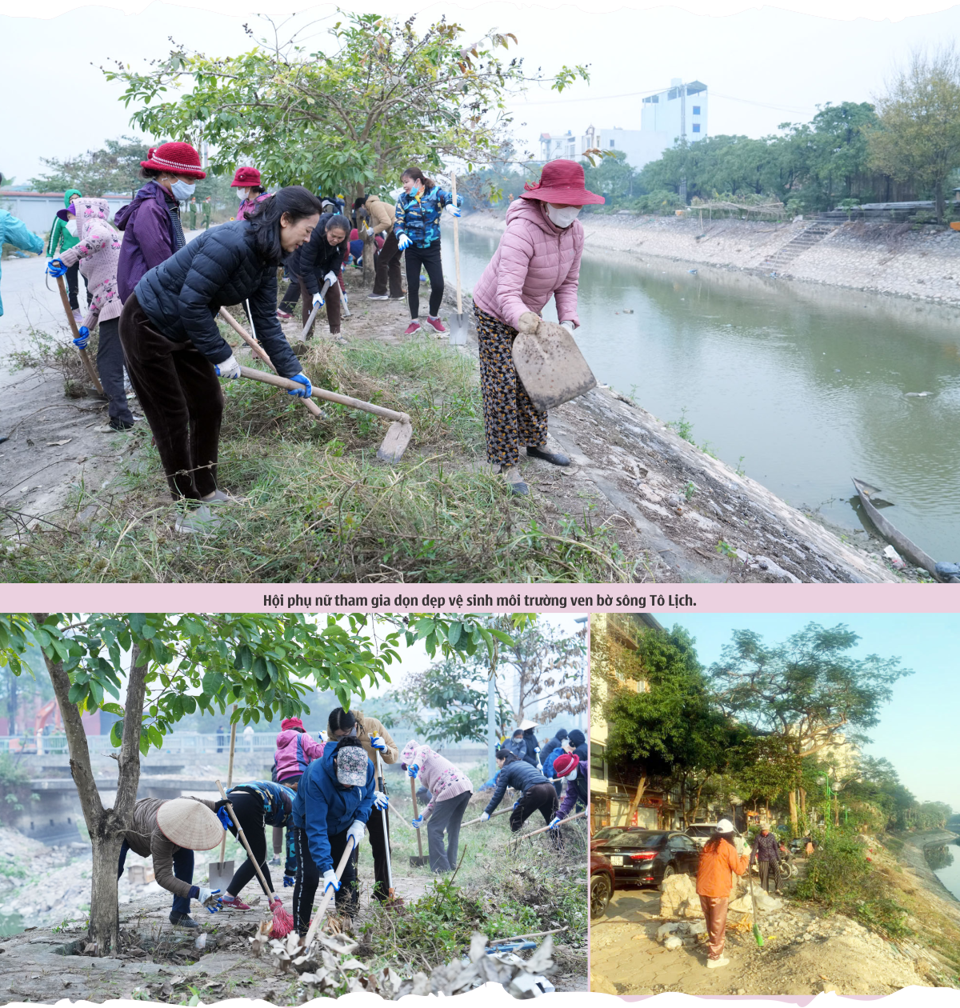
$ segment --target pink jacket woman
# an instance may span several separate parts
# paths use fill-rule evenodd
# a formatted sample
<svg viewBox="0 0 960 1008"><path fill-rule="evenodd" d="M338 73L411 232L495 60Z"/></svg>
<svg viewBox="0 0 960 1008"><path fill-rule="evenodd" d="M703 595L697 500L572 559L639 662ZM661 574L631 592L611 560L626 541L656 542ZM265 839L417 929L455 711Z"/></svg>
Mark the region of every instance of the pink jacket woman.
<svg viewBox="0 0 960 1008"><path fill-rule="evenodd" d="M82 324L92 330L98 323L120 317L122 306L117 287L117 273L121 244L121 234L108 222L109 206L105 199L77 197L71 205L76 216L78 243L59 255L59 260L68 267L79 261L81 273L86 280L91 301Z"/></svg>
<svg viewBox="0 0 960 1008"><path fill-rule="evenodd" d="M323 755L324 745L314 739L305 731L300 718L287 718L281 722L281 730L276 739L275 768L274 776L277 782L288 782L299 779L310 763Z"/></svg>
<svg viewBox="0 0 960 1008"><path fill-rule="evenodd" d="M466 793L472 793L473 787L469 777L448 760L437 753L429 746L412 741L406 745L401 755L401 761L409 767L415 765L419 768L418 776L421 782L430 792L432 796L431 801L423 811L423 820L427 821L435 808L436 804Z"/></svg>

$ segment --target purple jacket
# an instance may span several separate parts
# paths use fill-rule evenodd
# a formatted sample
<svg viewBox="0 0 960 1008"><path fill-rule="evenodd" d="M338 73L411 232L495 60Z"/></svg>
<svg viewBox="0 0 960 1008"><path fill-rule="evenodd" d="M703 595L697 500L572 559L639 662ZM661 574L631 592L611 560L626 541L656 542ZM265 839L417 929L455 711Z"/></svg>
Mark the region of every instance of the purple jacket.
<svg viewBox="0 0 960 1008"><path fill-rule="evenodd" d="M129 298L140 279L151 269L171 256L176 249L172 222L168 213L165 191L155 180L149 180L137 193L133 201L116 212L114 225L124 233L117 272L118 292L123 303Z"/></svg>
<svg viewBox="0 0 960 1008"><path fill-rule="evenodd" d="M580 761L577 767L577 775L575 779L566 782L564 795L557 814L560 819L564 819L572 813L577 803L586 805L588 795L587 782L588 764L584 761Z"/></svg>

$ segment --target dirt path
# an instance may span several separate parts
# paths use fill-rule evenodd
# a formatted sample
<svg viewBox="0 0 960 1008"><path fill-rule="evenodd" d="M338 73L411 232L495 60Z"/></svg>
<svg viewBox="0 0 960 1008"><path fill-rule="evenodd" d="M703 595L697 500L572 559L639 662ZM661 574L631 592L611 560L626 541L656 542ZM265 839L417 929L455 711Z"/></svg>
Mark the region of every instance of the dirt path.
<svg viewBox="0 0 960 1008"><path fill-rule="evenodd" d="M665 922L659 916L659 891L650 889L617 890L605 917L591 927L591 990L614 994L654 994L672 990L690 994L735 995L809 995L831 990L846 995L887 994L909 985L932 986L915 968L913 959L843 915L826 917L805 905L788 900L782 910L760 915L764 946L759 949L750 931L728 933L724 955L730 959L730 965L717 970L707 969L705 948L699 944L668 951L656 939L657 929Z"/></svg>

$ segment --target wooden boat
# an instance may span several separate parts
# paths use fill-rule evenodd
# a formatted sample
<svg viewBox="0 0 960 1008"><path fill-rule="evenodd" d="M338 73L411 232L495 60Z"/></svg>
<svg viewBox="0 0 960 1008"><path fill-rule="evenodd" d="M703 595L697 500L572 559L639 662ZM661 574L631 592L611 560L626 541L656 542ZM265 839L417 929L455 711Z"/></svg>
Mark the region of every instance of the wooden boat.
<svg viewBox="0 0 960 1008"><path fill-rule="evenodd" d="M927 571L939 582L945 582L952 579L945 578L936 572L936 564L933 559L892 525L872 502L871 495L879 494L880 490L863 481L853 478L852 480L864 510L882 537L893 546L902 557L910 563Z"/></svg>

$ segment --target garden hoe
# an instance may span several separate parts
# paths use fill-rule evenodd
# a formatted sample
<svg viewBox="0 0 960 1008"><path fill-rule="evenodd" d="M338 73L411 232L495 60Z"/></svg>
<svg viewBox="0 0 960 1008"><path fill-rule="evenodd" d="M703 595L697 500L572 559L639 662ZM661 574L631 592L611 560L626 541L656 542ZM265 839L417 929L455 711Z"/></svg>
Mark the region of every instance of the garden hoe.
<svg viewBox="0 0 960 1008"><path fill-rule="evenodd" d="M314 305L304 326L301 335L301 339L306 341L314 325L315 319L321 305ZM320 291L321 298L325 297L326 292L330 286L330 282L326 281Z"/></svg>
<svg viewBox="0 0 960 1008"><path fill-rule="evenodd" d="M234 875L235 869L234 860L224 861L226 838L226 830L221 843L219 861L214 863L208 863L208 884L211 889L219 889L225 892ZM231 726L227 785L228 790L232 785L232 780L236 738L236 724L232 722Z"/></svg>
<svg viewBox="0 0 960 1008"><path fill-rule="evenodd" d="M273 921L270 933L271 937L278 938L284 937L293 930L294 922L292 915L284 909L279 901L273 902L274 897L259 864L255 858L221 782L217 779L216 784L241 842L256 873L268 901L272 906Z"/></svg>
<svg viewBox="0 0 960 1008"><path fill-rule="evenodd" d="M316 398L368 412L392 421L390 426L377 452L377 458L383 461L393 463L398 462L402 456L412 437L412 424L410 416L371 403L335 393L313 386L311 395ZM271 374L246 367L241 367L241 376L290 390L303 389L301 384L275 374Z"/></svg>
<svg viewBox="0 0 960 1008"><path fill-rule="evenodd" d="M450 330L449 341L451 345L462 345L466 343L466 329L463 310L459 248L459 218L454 217L453 227L454 239L454 251L456 278L457 310L454 323ZM456 207L456 174L452 172L452 188L453 206Z"/></svg>
<svg viewBox="0 0 960 1008"><path fill-rule="evenodd" d="M419 856L410 856L410 862L411 866L420 867L429 865L429 858L423 857L422 840L420 829L417 829L417 837ZM411 795L413 807L413 818L415 819L419 817L416 790L415 778L410 778Z"/></svg>
<svg viewBox="0 0 960 1008"><path fill-rule="evenodd" d="M256 339L249 334L225 309L221 308L219 314L241 337L257 357L265 363L276 373L275 369L268 355ZM310 399L300 399L304 406L317 420L323 419L323 414L319 407ZM252 317L248 306L247 311L252 323Z"/></svg>
<svg viewBox="0 0 960 1008"><path fill-rule="evenodd" d="M492 818L513 811L513 806L511 806L498 810L491 814L490 818ZM482 816L461 824L461 828L479 823L482 821Z"/></svg>
<svg viewBox="0 0 960 1008"><path fill-rule="evenodd" d="M597 385L596 379L568 329L557 323L540 320L534 332L520 330L513 343L512 356L516 370L530 398L539 411L544 412L586 393Z"/></svg>
<svg viewBox="0 0 960 1008"><path fill-rule="evenodd" d="M69 325L76 339L80 338L79 330L71 308L63 277L59 275L56 280L64 309L66 313ZM78 348L78 352L82 363L89 377L93 383L99 395L104 396L104 391L96 370L86 350Z"/></svg>
<svg viewBox="0 0 960 1008"><path fill-rule="evenodd" d="M384 845L387 867L387 875L388 897L387 902L393 905L402 905L403 900L395 895L392 873L392 859L388 823L389 807L382 810L381 819L384 837ZM377 760L378 789L386 795L385 783L383 775L382 760L378 750Z"/></svg>

